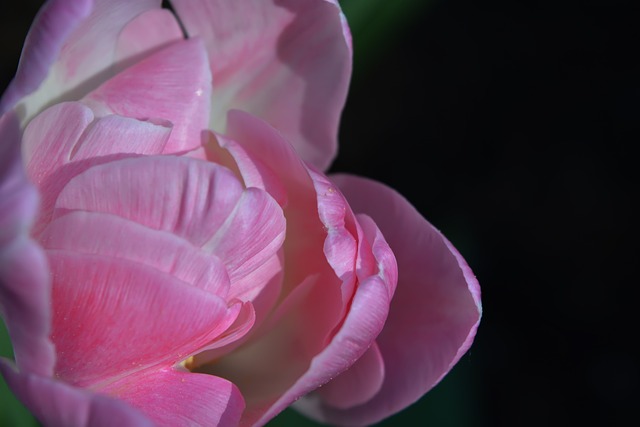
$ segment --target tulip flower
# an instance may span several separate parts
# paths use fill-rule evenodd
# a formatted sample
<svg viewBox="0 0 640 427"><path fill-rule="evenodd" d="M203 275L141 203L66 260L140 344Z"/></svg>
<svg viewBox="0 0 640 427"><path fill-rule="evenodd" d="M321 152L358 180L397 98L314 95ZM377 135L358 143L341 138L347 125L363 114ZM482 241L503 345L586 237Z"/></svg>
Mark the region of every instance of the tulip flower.
<svg viewBox="0 0 640 427"><path fill-rule="evenodd" d="M17 74L0 100L0 310L14 346L15 360L0 359L0 371L17 398L46 426L260 426L291 405L314 420L341 425L368 425L407 407L439 382L471 345L481 314L479 285L468 266L450 242L393 189L361 177L324 174L337 152L337 131L351 73L351 40L345 18L334 0L173 0L174 12L160 8L160 0L49 0L37 15L26 41Z"/></svg>

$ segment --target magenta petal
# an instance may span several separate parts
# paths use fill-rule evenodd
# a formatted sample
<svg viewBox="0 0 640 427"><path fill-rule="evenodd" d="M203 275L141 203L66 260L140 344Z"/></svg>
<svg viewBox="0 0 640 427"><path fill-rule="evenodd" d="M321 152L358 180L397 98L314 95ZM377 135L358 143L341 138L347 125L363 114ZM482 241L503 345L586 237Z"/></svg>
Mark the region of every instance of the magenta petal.
<svg viewBox="0 0 640 427"><path fill-rule="evenodd" d="M207 55L201 40L193 39L175 42L149 56L115 76L85 97L83 101L93 109L98 117L113 113L140 120L161 119L173 123L173 129L165 148L165 154L190 150L201 145L201 131L207 128L210 106L211 76L207 63Z"/></svg>
<svg viewBox="0 0 640 427"><path fill-rule="evenodd" d="M185 359L218 337L234 323L240 312L240 303L228 308L225 300L205 292L157 270L131 261L103 256L73 253L69 251L49 250L48 255L54 280L52 300L54 308L52 338L59 356L56 366L56 376L74 385L98 387L100 383L160 365L173 365Z"/></svg>
<svg viewBox="0 0 640 427"><path fill-rule="evenodd" d="M205 427L233 427L237 426L244 408L244 401L242 395L234 384L224 379L210 375L197 374L169 369L158 372L145 372L110 384L102 391L115 395L141 410L159 426L173 427L182 426Z"/></svg>
<svg viewBox="0 0 640 427"><path fill-rule="evenodd" d="M397 289L392 301L388 319L377 341L385 363L385 381L379 393L365 404L344 411L318 402L304 407L307 414L325 422L354 425L365 425L374 423L404 408L414 402L441 380L472 344L481 316L480 288L469 267L453 246L402 197L384 185L361 178L341 175L334 178L356 212L364 212L372 216L383 232L397 259L399 275Z"/></svg>
<svg viewBox="0 0 640 427"><path fill-rule="evenodd" d="M18 101L38 88L47 76L51 66L57 58L63 45L68 37L80 23L91 12L92 0L49 0L42 8L37 15L27 36L16 75L5 92L0 99L0 116L14 106Z"/></svg>
<svg viewBox="0 0 640 427"><path fill-rule="evenodd" d="M269 0L260 2L241 0L230 2L223 0L172 0L173 4L189 35L202 37L206 44L214 82L211 123L214 130L224 132L227 111L231 109L244 110L265 120L282 132L287 140L291 141L302 158L323 170L329 165L336 152L338 123L346 97L351 70L351 56L350 39L346 23L336 2L309 0Z"/></svg>
<svg viewBox="0 0 640 427"><path fill-rule="evenodd" d="M0 133L2 140L0 147L0 312L6 324L13 343L14 353L18 365L24 372L32 372L42 375L51 375L55 361L54 347L49 339L50 327L50 281L48 265L42 249L28 236L38 208L38 196L36 190L27 179L20 153L20 132L18 120L13 112L9 112L0 118Z"/></svg>
<svg viewBox="0 0 640 427"><path fill-rule="evenodd" d="M17 373L7 360L0 358L0 372L7 382L11 390L26 407L41 421L49 427L109 427L113 426L126 427L154 427L153 423L136 410L121 401L87 391L72 387L62 382L49 378L27 373Z"/></svg>

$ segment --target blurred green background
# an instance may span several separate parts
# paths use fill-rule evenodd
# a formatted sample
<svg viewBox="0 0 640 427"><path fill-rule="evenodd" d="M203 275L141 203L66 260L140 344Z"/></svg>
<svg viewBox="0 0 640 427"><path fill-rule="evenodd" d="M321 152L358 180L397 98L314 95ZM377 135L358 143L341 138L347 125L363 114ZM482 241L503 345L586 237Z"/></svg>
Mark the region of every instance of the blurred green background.
<svg viewBox="0 0 640 427"><path fill-rule="evenodd" d="M466 258L482 285L484 316L473 348L435 389L410 408L380 424L385 426L490 427L578 425L628 426L628 419L636 419L640 379L639 356L631 344L636 334L637 243L637 160L632 151L640 138L640 69L634 56L640 41L639 11L635 2L608 2L585 0L542 2L511 0L345 0L341 2L350 23L354 41L354 76L340 131L340 153L331 170L349 172L377 179L396 189L449 238ZM0 14L0 79L5 86L14 73L25 33L41 1L27 0ZM0 426L21 426L32 424L0 383ZM310 426L314 424L288 410L269 425ZM2 356L11 350L2 331Z"/></svg>

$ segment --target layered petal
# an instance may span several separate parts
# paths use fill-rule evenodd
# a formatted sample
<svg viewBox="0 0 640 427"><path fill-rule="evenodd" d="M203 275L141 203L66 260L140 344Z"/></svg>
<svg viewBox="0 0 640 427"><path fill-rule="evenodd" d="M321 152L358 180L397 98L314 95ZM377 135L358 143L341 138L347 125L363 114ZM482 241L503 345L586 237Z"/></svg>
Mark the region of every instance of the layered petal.
<svg viewBox="0 0 640 427"><path fill-rule="evenodd" d="M50 332L50 281L47 261L41 248L30 238L29 231L35 219L38 206L38 195L36 190L27 178L19 150L20 137L19 120L13 112L8 112L0 118L0 134L2 138L0 142L0 314L5 322L12 340L16 362L23 371L32 372L42 375L51 375L55 359L54 349L48 337Z"/></svg>
<svg viewBox="0 0 640 427"><path fill-rule="evenodd" d="M310 396L298 406L304 413L324 422L349 425L365 425L377 422L414 402L441 380L471 345L480 319L481 309L479 286L469 267L454 247L403 198L392 190L380 184L361 178L341 175L333 178L357 212L365 212L372 216L380 227L397 258L399 275L397 289L392 301L388 319L383 330L376 340L385 363L385 380L379 392L369 402L346 409L337 408L323 401L320 396Z"/></svg>
<svg viewBox="0 0 640 427"><path fill-rule="evenodd" d="M32 94L21 100L19 107L23 125L46 107L56 102L77 100L107 80L120 70L116 62L127 63L126 58L118 54L118 40L119 36L128 23L144 12L160 7L160 0L98 0L90 1L75 0L71 1L62 0L47 3L33 25L25 47L21 61L24 65L25 75L37 75L39 79L47 78ZM165 36L156 43L147 43L152 49L165 42ZM15 101L37 87L29 84L30 91L23 92ZM139 50L134 56L140 56Z"/></svg>
<svg viewBox="0 0 640 427"><path fill-rule="evenodd" d="M99 387L103 383L159 365L171 366L188 357L219 336L234 323L240 311L240 303L229 307L224 299L202 291L158 270L127 260L109 257L75 253L71 251L47 250L54 279L52 301L54 308L52 338L59 356L56 366L56 376L73 385Z"/></svg>
<svg viewBox="0 0 640 427"><path fill-rule="evenodd" d="M173 0L172 4L190 36L201 36L207 47L214 84L210 126L217 131L225 133L226 112L231 109L241 109L264 119L280 131L295 147L300 156L320 169L326 169L336 153L338 122L346 97L351 70L351 38L344 18L336 1L298 0L241 0L230 2L219 0Z"/></svg>
<svg viewBox="0 0 640 427"><path fill-rule="evenodd" d="M160 154L164 149L172 129L162 123L156 124L112 115L96 120L91 109L78 102L69 102L55 105L41 113L28 124L22 139L24 160L29 178L36 184L42 196L42 203L33 234L39 235L50 219L54 204L60 192L72 178L93 166L128 157L144 154Z"/></svg>
<svg viewBox="0 0 640 427"><path fill-rule="evenodd" d="M174 277L187 284L194 286L219 297L229 299L234 296L227 297L229 290L229 280L227 271L219 258L203 251L172 233L152 229L114 215L82 211L74 211L57 219L50 224L40 238L44 248L50 250L66 250L84 254L90 254L128 260L148 266Z"/></svg>
<svg viewBox="0 0 640 427"><path fill-rule="evenodd" d="M190 150L201 145L201 132L207 128L211 98L211 75L208 65L206 52L201 40L193 39L174 42L152 54L116 75L83 98L83 102L91 107L97 116L101 117L108 114L115 114L140 120L160 119L172 123L172 131L164 149L165 154Z"/></svg>
<svg viewBox="0 0 640 427"><path fill-rule="evenodd" d="M285 279L280 305L249 343L208 365L200 366L201 370L231 379L240 387L248 403L241 425L262 424L304 394L318 387L348 368L367 350L382 327L395 283L395 262L389 265L389 258L380 254L378 241L381 236L372 231L368 224L361 226L338 189L322 174L307 167L278 132L260 120L244 112L234 111L229 114L228 136L235 144L220 138L220 148L228 150L226 154L215 151L217 158L236 165L235 170L247 181L268 185L273 175L283 186L286 203L284 208L288 223L285 244ZM368 298L375 300L368 311L354 301ZM380 382L379 378L369 383L372 388ZM261 164L256 166L255 158L260 159Z"/></svg>
<svg viewBox="0 0 640 427"><path fill-rule="evenodd" d="M285 223L281 208L267 193L256 188L244 189L230 171L218 165L188 158L170 157L141 157L93 167L74 178L64 189L57 200L54 216L62 215L71 210L83 210L113 214L153 229L170 232L219 257L225 265L232 280L237 276L245 275L262 265L280 248L284 237Z"/></svg>
<svg viewBox="0 0 640 427"><path fill-rule="evenodd" d="M60 381L42 376L28 373L18 373L8 360L0 358L0 371L13 392L24 405L41 421L50 427L107 427L115 425L125 427L155 427L153 423L139 412L122 401L70 386Z"/></svg>
<svg viewBox="0 0 640 427"><path fill-rule="evenodd" d="M66 40L89 14L93 5L92 0L50 0L42 8L36 17L27 36L16 75L0 99L0 116L10 109L24 97L38 89L47 76L51 66L57 60ZM30 115L34 112L23 112L24 115ZM23 109L29 108L23 105Z"/></svg>

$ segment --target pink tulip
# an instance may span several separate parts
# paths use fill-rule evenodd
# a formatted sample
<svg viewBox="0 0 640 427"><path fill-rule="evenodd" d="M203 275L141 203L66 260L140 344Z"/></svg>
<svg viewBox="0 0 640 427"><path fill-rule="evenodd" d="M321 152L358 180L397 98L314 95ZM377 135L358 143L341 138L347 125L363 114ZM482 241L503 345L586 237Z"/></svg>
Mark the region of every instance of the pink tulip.
<svg viewBox="0 0 640 427"><path fill-rule="evenodd" d="M351 40L345 20L335 0L177 0L171 1L189 37L185 39L176 18L155 0L50 0L40 11L27 38L16 76L0 100L0 308L14 346L15 362L0 358L0 371L17 397L47 426L262 426L290 404L316 420L343 425L372 424L410 405L440 381L471 345L481 314L479 285L461 256L403 197L381 184L348 175L327 177L324 172L335 155L338 121L346 96L351 67Z"/></svg>

